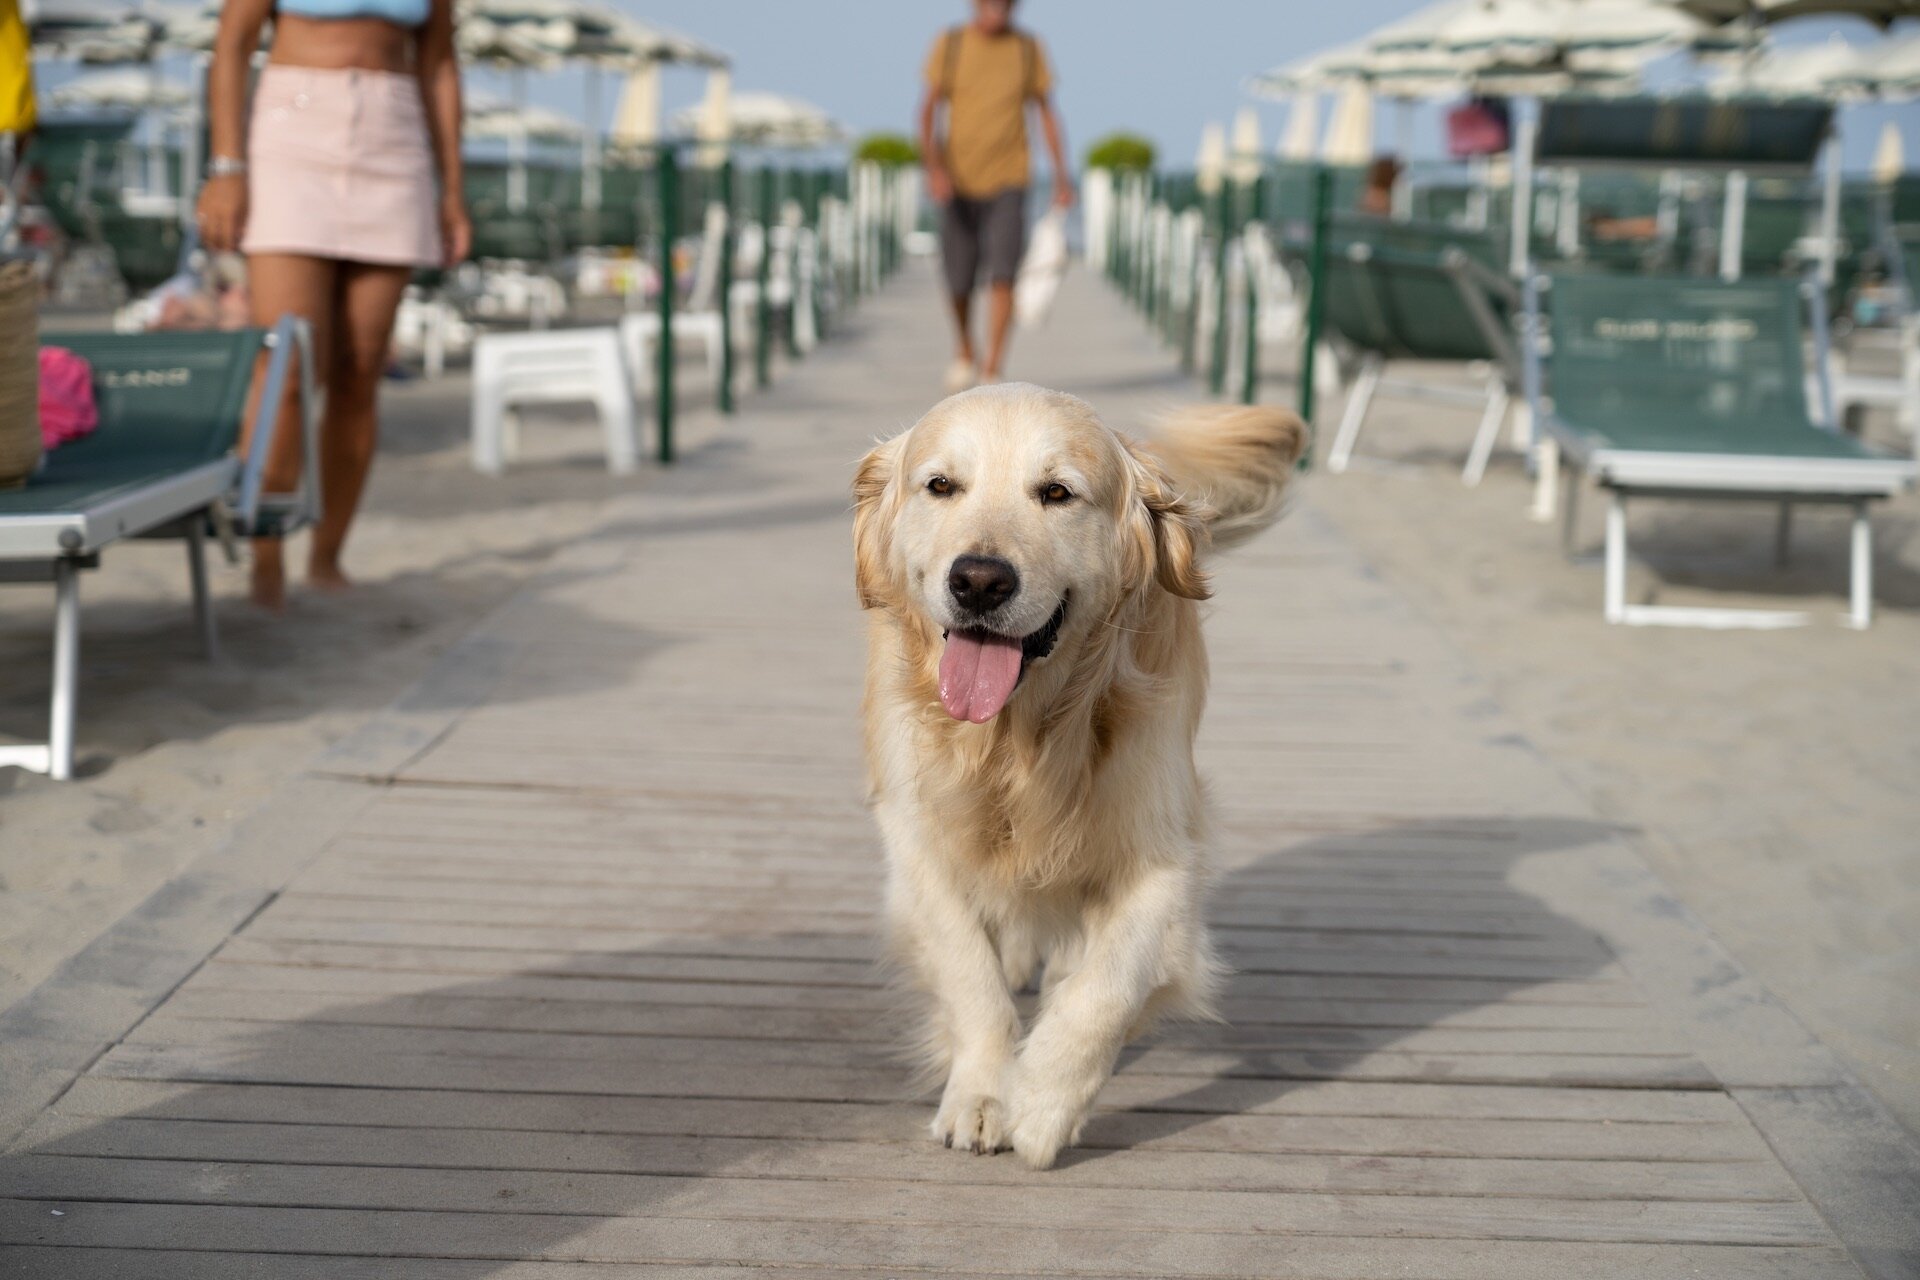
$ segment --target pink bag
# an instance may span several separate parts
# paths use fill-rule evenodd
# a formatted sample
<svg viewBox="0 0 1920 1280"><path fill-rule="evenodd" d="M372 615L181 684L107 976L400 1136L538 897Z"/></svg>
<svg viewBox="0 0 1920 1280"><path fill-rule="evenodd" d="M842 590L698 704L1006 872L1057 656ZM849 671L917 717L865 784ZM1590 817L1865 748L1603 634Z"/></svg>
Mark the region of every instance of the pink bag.
<svg viewBox="0 0 1920 1280"><path fill-rule="evenodd" d="M1510 146L1508 109L1503 101L1491 99L1475 99L1448 111L1446 119L1448 150L1451 157L1458 158L1494 154L1506 151Z"/></svg>
<svg viewBox="0 0 1920 1280"><path fill-rule="evenodd" d="M63 444L90 434L98 425L98 410L93 391L91 367L88 361L71 350L58 347L42 347L39 351L39 411L43 449L50 451Z"/></svg>

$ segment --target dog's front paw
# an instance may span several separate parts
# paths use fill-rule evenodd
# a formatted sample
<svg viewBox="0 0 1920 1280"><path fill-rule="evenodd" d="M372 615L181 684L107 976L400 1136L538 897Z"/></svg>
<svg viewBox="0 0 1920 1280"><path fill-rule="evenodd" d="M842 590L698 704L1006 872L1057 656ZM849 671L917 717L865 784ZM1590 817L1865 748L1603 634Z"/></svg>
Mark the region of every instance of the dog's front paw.
<svg viewBox="0 0 1920 1280"><path fill-rule="evenodd" d="M947 1146L971 1151L976 1154L992 1154L1007 1149L1006 1110L998 1098L986 1095L967 1095L956 1097L950 1094L943 1101L932 1127L932 1135Z"/></svg>
<svg viewBox="0 0 1920 1280"><path fill-rule="evenodd" d="M1077 1142L1086 1117L1081 1108L1061 1099L1051 1098L1044 1091L1017 1094L1013 1101L1013 1117L1009 1144L1028 1166L1035 1170L1052 1168L1061 1150Z"/></svg>

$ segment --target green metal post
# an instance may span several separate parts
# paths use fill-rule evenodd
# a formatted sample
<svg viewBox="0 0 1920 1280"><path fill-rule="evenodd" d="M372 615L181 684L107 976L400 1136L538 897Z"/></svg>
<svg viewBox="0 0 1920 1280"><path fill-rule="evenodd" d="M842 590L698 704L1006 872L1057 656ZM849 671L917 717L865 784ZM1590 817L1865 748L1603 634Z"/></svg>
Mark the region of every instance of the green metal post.
<svg viewBox="0 0 1920 1280"><path fill-rule="evenodd" d="M786 263L788 305L785 311L782 326L783 347L789 359L798 359L801 354L797 340L797 311L799 299L799 248L797 228L793 228L795 235L789 246ZM798 199L798 191L801 175L797 169L783 170L782 183L777 211L781 222L785 223L788 202Z"/></svg>
<svg viewBox="0 0 1920 1280"><path fill-rule="evenodd" d="M658 455L663 466L674 461L673 437L675 410L674 376L675 366L675 346L673 332L674 297L676 286L673 257L675 244L679 237L679 178L677 153L671 145L661 145L657 155L658 195L660 206L660 287L658 299L660 322L656 392Z"/></svg>
<svg viewBox="0 0 1920 1280"><path fill-rule="evenodd" d="M735 243L735 200L733 159L729 156L720 166L717 173L718 189L717 196L725 211L718 265L718 301L720 320L721 364L721 383L719 391L719 408L723 414L735 413L735 357L732 302Z"/></svg>
<svg viewBox="0 0 1920 1280"><path fill-rule="evenodd" d="M1243 404L1251 405L1257 402L1259 377L1258 367L1259 341L1258 323L1260 311L1258 285L1254 275L1252 258L1243 242L1242 260L1245 285L1245 324L1243 362L1243 376L1240 398ZM1261 191L1265 180L1263 174L1247 186L1247 209L1241 222L1243 241L1249 236L1261 205Z"/></svg>
<svg viewBox="0 0 1920 1280"><path fill-rule="evenodd" d="M1332 184L1332 172L1325 164L1316 166L1314 178L1312 238L1309 253L1309 298L1299 380L1299 412L1309 431L1309 446L1302 454L1301 467L1310 466L1316 395L1315 376L1315 356L1319 346L1324 322L1325 292L1323 285L1326 275Z"/></svg>
<svg viewBox="0 0 1920 1280"><path fill-rule="evenodd" d="M771 383L771 346L770 262L772 253L773 189L773 169L764 163L759 169L756 193L762 244L757 270L755 357L756 385L763 389Z"/></svg>

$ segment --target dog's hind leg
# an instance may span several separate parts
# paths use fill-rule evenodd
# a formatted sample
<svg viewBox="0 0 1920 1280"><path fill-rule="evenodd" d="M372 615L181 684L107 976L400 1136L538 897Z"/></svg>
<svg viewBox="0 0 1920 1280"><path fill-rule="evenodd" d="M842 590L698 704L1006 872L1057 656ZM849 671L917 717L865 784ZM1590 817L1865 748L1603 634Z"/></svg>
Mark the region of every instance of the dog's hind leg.
<svg viewBox="0 0 1920 1280"><path fill-rule="evenodd" d="M1063 1147L1073 1144L1129 1033L1139 1024L1153 994L1172 980L1197 927L1191 918L1194 895L1187 870L1175 865L1146 871L1086 924L1084 943L1072 971L1056 983L1050 972L1042 1010L1013 1070L1008 1100L1012 1112L1011 1145L1036 1170L1050 1167Z"/></svg>

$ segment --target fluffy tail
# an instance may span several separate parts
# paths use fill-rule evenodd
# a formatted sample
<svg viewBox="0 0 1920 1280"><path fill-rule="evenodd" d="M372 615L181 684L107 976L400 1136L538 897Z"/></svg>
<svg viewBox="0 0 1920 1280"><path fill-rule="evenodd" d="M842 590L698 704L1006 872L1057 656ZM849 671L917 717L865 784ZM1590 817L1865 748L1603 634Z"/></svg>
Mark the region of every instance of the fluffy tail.
<svg viewBox="0 0 1920 1280"><path fill-rule="evenodd" d="M1204 510L1213 545L1219 549L1238 545L1270 526L1280 515L1287 486L1306 443L1307 431L1299 416L1288 410L1272 406L1202 405L1179 410L1159 422L1147 444L1185 496Z"/></svg>

